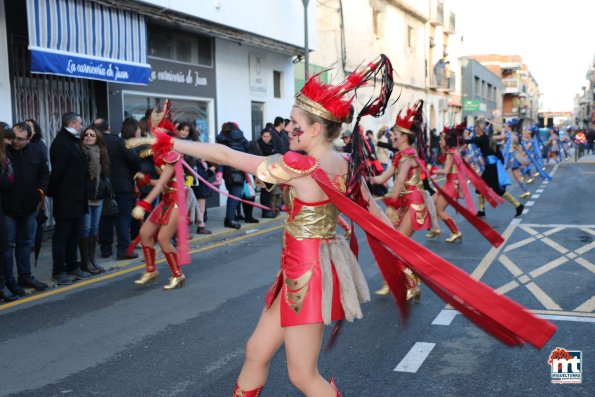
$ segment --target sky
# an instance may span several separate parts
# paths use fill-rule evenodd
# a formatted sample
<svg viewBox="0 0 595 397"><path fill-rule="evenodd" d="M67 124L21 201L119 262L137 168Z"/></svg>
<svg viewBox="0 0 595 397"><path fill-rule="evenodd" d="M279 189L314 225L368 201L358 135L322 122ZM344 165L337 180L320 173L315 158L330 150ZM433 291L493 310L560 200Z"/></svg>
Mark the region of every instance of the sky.
<svg viewBox="0 0 595 397"><path fill-rule="evenodd" d="M587 86L586 75L595 57L595 0L448 0L446 5L456 14L456 32L463 37L463 55L496 53L506 55L520 55L539 86L540 96L540 111L573 111L575 94L582 92L581 87Z"/></svg>

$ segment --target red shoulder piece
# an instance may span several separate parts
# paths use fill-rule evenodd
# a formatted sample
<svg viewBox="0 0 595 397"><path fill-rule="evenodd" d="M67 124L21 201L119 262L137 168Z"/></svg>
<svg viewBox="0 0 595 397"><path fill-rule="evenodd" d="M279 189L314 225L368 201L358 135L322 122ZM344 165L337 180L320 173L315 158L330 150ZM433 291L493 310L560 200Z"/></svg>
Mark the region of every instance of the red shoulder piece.
<svg viewBox="0 0 595 397"><path fill-rule="evenodd" d="M319 165L316 159L310 156L304 155L294 152L287 152L283 157L283 161L288 168L292 171L299 173L310 173Z"/></svg>

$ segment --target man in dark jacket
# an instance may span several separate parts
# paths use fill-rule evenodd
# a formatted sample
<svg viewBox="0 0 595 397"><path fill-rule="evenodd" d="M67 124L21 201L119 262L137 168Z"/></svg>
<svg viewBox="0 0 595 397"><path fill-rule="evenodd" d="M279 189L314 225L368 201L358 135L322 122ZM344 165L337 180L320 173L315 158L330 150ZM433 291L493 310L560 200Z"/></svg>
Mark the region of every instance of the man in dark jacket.
<svg viewBox="0 0 595 397"><path fill-rule="evenodd" d="M276 149L276 153L285 154L289 149L289 139L288 134L285 130L285 123L282 117L277 116L274 120L273 127L270 131L271 133L272 142Z"/></svg>
<svg viewBox="0 0 595 397"><path fill-rule="evenodd" d="M223 124L221 132L216 136L216 142L242 152L246 152L248 148L249 144L243 133L235 123L231 122L227 122ZM243 171L225 165L223 172L223 176L226 187L230 194L237 197L241 197L245 180L245 175ZM240 202L228 197L227 201L226 214L224 222L225 227L238 229L242 227L235 218L237 209Z"/></svg>
<svg viewBox="0 0 595 397"><path fill-rule="evenodd" d="M36 218L37 210L42 194L46 193L49 180L49 171L47 154L44 150L45 145L31 144L32 131L29 125L25 123L19 123L12 127L15 137L7 148L7 155L12 167L14 178L11 191L6 194L4 204L5 217L9 248L5 254L5 278L7 286L14 294L22 296L26 293L21 287L33 288L39 291L47 289L48 285L35 279L31 273L31 255L36 227ZM13 265L15 256L17 265L18 279L18 286L13 275Z"/></svg>
<svg viewBox="0 0 595 397"><path fill-rule="evenodd" d="M56 136L50 147L50 154L51 170L48 195L53 198L53 216L55 220L54 232L52 240L53 276L58 285L67 285L73 283L66 273L77 279L88 277L87 273L82 272L77 261L77 251L79 236L79 225L81 217L87 212L86 181L86 160L80 146L80 133L82 129L82 119L78 113L69 112L64 114L62 118L62 128Z"/></svg>
<svg viewBox="0 0 595 397"><path fill-rule="evenodd" d="M117 238L117 260L135 259L139 255L135 253L128 255L127 250L131 242L131 213L135 203L133 176L140 170L141 158L135 150L125 148L125 139L133 137L137 129L140 134L139 122L133 118L129 118L123 121L122 130L122 138L109 133L109 129L103 131L106 145L110 160L110 180L118 206L118 214L114 216L102 216L100 223L99 240L101 255L105 258L112 255L113 235L113 228L115 223Z"/></svg>

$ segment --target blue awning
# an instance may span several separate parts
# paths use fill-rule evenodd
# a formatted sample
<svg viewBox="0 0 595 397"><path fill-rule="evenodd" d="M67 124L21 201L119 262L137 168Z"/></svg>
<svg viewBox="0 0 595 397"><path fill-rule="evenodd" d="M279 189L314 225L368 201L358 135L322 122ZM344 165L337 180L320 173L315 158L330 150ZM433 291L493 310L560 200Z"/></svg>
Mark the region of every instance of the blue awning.
<svg viewBox="0 0 595 397"><path fill-rule="evenodd" d="M27 7L29 38L29 49L31 53L31 73L40 73L132 84L148 85L151 68L147 61L147 29L144 17L135 13L108 7L84 0L27 0Z"/></svg>

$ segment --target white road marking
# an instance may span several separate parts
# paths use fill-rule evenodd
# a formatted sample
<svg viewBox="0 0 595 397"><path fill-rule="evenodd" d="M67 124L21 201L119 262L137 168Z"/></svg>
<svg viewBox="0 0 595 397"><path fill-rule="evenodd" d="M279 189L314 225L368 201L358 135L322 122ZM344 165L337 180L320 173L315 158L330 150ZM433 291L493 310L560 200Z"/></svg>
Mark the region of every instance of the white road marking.
<svg viewBox="0 0 595 397"><path fill-rule="evenodd" d="M532 197L532 199L538 199L540 196L540 194L533 194Z"/></svg>
<svg viewBox="0 0 595 397"><path fill-rule="evenodd" d="M397 372L401 372L416 373L423 363L435 346L435 343L420 342L416 342L414 346L410 350L407 354L395 368L394 371Z"/></svg>
<svg viewBox="0 0 595 397"><path fill-rule="evenodd" d="M593 273L595 273L595 265L591 263L587 260L581 257L579 257L575 259L575 262L579 264L589 270Z"/></svg>
<svg viewBox="0 0 595 397"><path fill-rule="evenodd" d="M538 189L537 188L536 193L541 193L545 190L543 188L542 189Z"/></svg>
<svg viewBox="0 0 595 397"><path fill-rule="evenodd" d="M450 325L459 311L453 310L444 309L440 311L440 312L432 322L431 324L434 325Z"/></svg>
<svg viewBox="0 0 595 397"><path fill-rule="evenodd" d="M501 254L499 258L498 259L502 265L508 269L515 277L520 277L523 273L523 271L510 260L505 254Z"/></svg>
<svg viewBox="0 0 595 397"><path fill-rule="evenodd" d="M523 227L529 227L550 228L557 228L555 227L564 228L580 228L580 229L588 231L589 227L591 229L595 228L595 225L587 225L565 224L523 224ZM589 233L593 233L595 236L595 232L593 232L589 231Z"/></svg>
<svg viewBox="0 0 595 397"><path fill-rule="evenodd" d="M591 312L595 311L595 296L592 296L592 297L575 309L574 310L574 311L581 312Z"/></svg>
<svg viewBox="0 0 595 397"><path fill-rule="evenodd" d="M595 318L572 316L545 315L541 314L540 314L539 317L550 320L566 321L583 322L595 323Z"/></svg>
<svg viewBox="0 0 595 397"><path fill-rule="evenodd" d="M539 286L533 282L526 283L526 288L535 296L546 309L551 310L562 310L562 308L555 303Z"/></svg>
<svg viewBox="0 0 595 397"><path fill-rule="evenodd" d="M529 207L534 205L535 203L535 201L531 201L533 200L529 201L525 204L525 207Z"/></svg>

